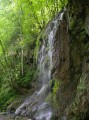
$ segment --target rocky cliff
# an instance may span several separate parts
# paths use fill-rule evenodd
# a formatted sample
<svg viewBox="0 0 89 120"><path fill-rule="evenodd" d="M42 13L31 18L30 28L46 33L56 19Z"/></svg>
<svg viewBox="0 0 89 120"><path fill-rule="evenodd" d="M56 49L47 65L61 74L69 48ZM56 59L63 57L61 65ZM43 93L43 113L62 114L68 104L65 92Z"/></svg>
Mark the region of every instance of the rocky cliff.
<svg viewBox="0 0 89 120"><path fill-rule="evenodd" d="M56 95L57 102L59 107L58 112L59 120L65 119L70 120L88 120L89 114L89 3L88 1L74 0L69 0L69 2L66 10L64 14L63 19L60 24L56 34L54 45L54 49L53 62L54 65L53 70L53 78L60 82Z"/></svg>

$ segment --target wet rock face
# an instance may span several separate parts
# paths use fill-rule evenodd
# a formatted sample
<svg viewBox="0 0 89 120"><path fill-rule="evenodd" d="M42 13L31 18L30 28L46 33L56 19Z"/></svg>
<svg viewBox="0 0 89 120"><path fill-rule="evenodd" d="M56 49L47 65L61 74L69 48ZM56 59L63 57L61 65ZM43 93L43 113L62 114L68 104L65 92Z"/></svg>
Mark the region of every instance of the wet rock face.
<svg viewBox="0 0 89 120"><path fill-rule="evenodd" d="M89 112L89 70L89 61L88 63L89 57L89 32L88 28L89 24L89 4L84 4L83 5L84 1L79 2L75 0L72 1L70 0L70 4L68 6L67 10L64 15L63 19L57 31L54 43L53 66L54 64L53 71L53 76L54 80L56 78L59 82L60 80L60 85L56 95L56 98L59 105L59 112L60 120L66 118L64 119L73 120L85 120L89 116L88 112Z"/></svg>
<svg viewBox="0 0 89 120"><path fill-rule="evenodd" d="M66 79L64 78L68 76L66 76L68 74L69 64L69 42L68 38L69 40L68 35L68 26L66 18L67 19L66 17L65 19L66 15L66 11L63 18L64 19L66 20L62 20L60 25L59 26L58 30L57 31L54 43L54 50L53 59L54 71L53 76L55 76L61 79L61 78L64 79ZM66 69L65 71L63 70ZM63 75L65 74L65 76Z"/></svg>

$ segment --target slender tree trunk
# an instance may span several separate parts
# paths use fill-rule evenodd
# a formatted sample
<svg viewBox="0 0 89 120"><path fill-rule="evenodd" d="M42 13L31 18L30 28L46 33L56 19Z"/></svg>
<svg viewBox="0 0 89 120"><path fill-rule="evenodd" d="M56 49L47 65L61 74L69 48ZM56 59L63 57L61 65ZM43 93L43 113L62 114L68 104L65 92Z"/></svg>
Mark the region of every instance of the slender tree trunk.
<svg viewBox="0 0 89 120"><path fill-rule="evenodd" d="M24 59L24 55L23 57L24 53L23 46L21 49L21 72L23 77L24 72L23 65Z"/></svg>
<svg viewBox="0 0 89 120"><path fill-rule="evenodd" d="M23 77L24 71L23 67L24 57L24 53L23 46L21 46L21 74ZM21 22L20 18L19 20L20 30L20 41L24 40L23 39L23 32ZM21 5L20 8L21 6L20 10L21 9L22 16L24 16L23 10Z"/></svg>

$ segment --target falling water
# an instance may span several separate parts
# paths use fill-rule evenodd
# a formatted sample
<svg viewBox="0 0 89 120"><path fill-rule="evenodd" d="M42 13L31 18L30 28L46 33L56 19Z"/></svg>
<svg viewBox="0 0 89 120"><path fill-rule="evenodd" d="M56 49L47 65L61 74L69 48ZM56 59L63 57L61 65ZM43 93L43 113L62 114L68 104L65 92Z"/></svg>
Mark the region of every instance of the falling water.
<svg viewBox="0 0 89 120"><path fill-rule="evenodd" d="M40 72L39 77L39 84L40 82L39 88L41 88L37 91L32 94L34 95L32 95L26 99L22 105L17 109L15 113L16 115L20 115L24 116L28 115L30 116L29 114L31 113L34 119L35 117L35 120L51 120L52 114L52 109L50 105L50 103L45 102L46 97L47 97L50 92L50 87L51 71L53 66L52 59L53 49L54 41L57 29L59 25L61 20L62 20L63 13L59 13L61 14L58 14L56 18L51 22L50 23L47 28L45 32L46 32L47 37L43 39L40 51L39 50L38 61L38 67Z"/></svg>

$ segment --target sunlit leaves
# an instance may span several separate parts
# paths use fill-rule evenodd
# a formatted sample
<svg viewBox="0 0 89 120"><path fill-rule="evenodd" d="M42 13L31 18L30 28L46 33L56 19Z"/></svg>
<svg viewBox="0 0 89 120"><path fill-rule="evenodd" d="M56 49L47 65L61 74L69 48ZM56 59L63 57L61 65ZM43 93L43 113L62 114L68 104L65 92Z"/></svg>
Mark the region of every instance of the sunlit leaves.
<svg viewBox="0 0 89 120"><path fill-rule="evenodd" d="M8 94L9 90L7 89L14 90L18 90L17 88L19 84L28 84L28 82L34 79L33 77L35 73L36 72L34 68L30 68L29 62L29 60L30 54L34 55L34 49L36 45L36 42L38 42L38 39L41 33L44 29L48 22L49 21L50 21L62 7L66 5L67 1L66 3L67 0L0 0L0 85L0 92L4 90L5 88L5 92L2 92L2 94L0 94L0 102L2 98L5 99L5 96L8 96L6 100L1 104L4 104L11 96ZM4 87L4 83L6 87L7 85L7 88Z"/></svg>

